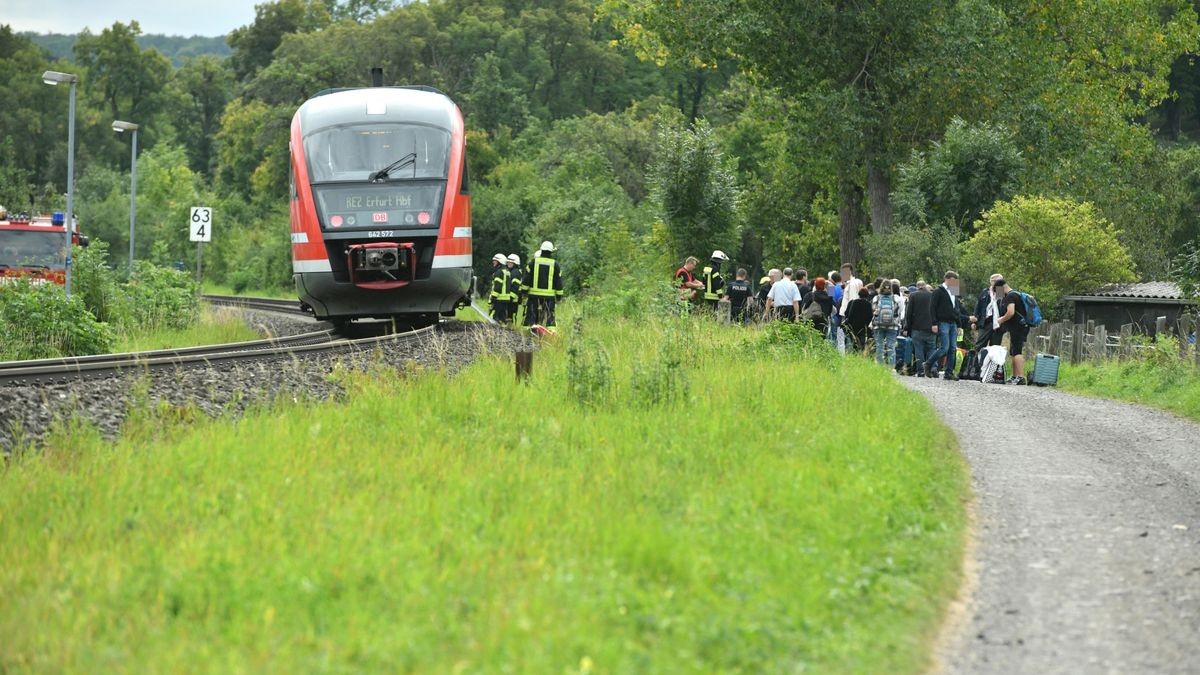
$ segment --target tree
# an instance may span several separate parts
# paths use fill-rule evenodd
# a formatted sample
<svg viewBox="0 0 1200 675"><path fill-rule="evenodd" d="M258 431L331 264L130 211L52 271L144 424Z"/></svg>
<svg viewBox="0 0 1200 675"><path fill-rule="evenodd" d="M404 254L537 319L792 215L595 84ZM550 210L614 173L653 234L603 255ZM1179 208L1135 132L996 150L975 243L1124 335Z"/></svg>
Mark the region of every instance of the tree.
<svg viewBox="0 0 1200 675"><path fill-rule="evenodd" d="M128 25L117 22L95 37L86 31L80 35L74 49L76 61L87 68L87 76L83 81L83 90L94 92L107 107L113 119L127 119L146 123L162 109L164 102L162 92L171 74L171 65L167 58L155 49L143 49L136 43L141 30L137 21L131 21Z"/></svg>
<svg viewBox="0 0 1200 675"><path fill-rule="evenodd" d="M255 19L251 24L234 29L226 39L233 52L230 57L230 63L237 81L245 81L271 62L275 51L286 34L311 31L329 24L330 15L328 6L320 0L274 0L257 5Z"/></svg>
<svg viewBox="0 0 1200 675"><path fill-rule="evenodd" d="M1020 196L1011 201L997 203L976 225L976 233L964 245L962 267L974 278L983 279L992 273L1002 273L1013 287L1034 294L1044 308L1056 308L1062 297L1071 293L1093 291L1105 284L1135 281L1133 260L1118 238L1119 233L1104 219L1093 205L1062 199Z"/></svg>
<svg viewBox="0 0 1200 675"><path fill-rule="evenodd" d="M897 188L893 195L899 222L911 225L927 223L949 223L965 231L996 201L1009 199L1017 192L1023 161L1013 136L1002 126L985 123L970 125L960 118L954 118L941 141L935 141L927 152L914 151L908 162L899 166Z"/></svg>
<svg viewBox="0 0 1200 675"><path fill-rule="evenodd" d="M1067 119L1084 128L1083 138L1098 138L1142 114L1164 97L1170 62L1193 47L1200 33L1190 0L1135 0L1095 3L1082 12L1079 0L977 0L971 3L942 0L814 0L802 3L767 0L691 0L686 3L662 3L655 0L605 0L605 11L644 57L701 65L712 64L723 55L734 54L748 73L784 91L806 115L820 121L811 140L814 150L835 158L842 256L857 261L860 229L865 223L864 201L869 204L872 230L881 233L891 225L890 166L896 157L941 131L954 113L970 119L997 111L1034 123L1023 129L1042 131ZM1050 128L1050 134L1065 135L1065 128Z"/></svg>
<svg viewBox="0 0 1200 675"><path fill-rule="evenodd" d="M214 142L216 134L220 127L221 116L232 95L232 75L225 62L211 56L188 59L174 74L171 83L174 96L172 102L173 116L181 141L186 145L191 169L207 174L212 172L216 157Z"/></svg>
<svg viewBox="0 0 1200 675"><path fill-rule="evenodd" d="M670 234L673 258L680 259L688 255L707 256L713 249L731 249L737 238L736 223L739 194L733 174L708 124L702 120L691 128L675 125L663 125L658 134L657 157L651 173L651 184Z"/></svg>
<svg viewBox="0 0 1200 675"><path fill-rule="evenodd" d="M864 237L865 264L875 273L891 278L898 278L907 284L921 279L932 280L941 279L945 270L958 268L963 237L962 229L946 221L929 224L898 224L889 232L882 234L870 234Z"/></svg>

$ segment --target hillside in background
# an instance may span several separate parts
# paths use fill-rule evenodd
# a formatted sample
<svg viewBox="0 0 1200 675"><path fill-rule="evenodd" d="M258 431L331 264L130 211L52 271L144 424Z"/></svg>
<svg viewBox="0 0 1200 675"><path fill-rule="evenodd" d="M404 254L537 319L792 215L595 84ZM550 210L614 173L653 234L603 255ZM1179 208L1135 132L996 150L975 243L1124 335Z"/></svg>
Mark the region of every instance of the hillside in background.
<svg viewBox="0 0 1200 675"><path fill-rule="evenodd" d="M208 37L202 36L183 36L155 34L147 34L136 37L140 47L156 49L169 58L176 67L180 66L185 58L206 55L225 57L232 52L225 40L225 36ZM41 34L28 32L21 34L36 44L46 49L53 58L73 58L73 48L78 36L74 34L61 34L57 33Z"/></svg>

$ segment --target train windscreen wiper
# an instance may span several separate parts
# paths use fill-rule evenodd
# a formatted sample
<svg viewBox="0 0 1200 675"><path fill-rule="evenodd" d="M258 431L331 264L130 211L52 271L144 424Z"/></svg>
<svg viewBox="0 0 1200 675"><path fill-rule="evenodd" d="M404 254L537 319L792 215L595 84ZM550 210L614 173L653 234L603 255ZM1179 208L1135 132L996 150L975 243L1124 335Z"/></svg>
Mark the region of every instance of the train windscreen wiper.
<svg viewBox="0 0 1200 675"><path fill-rule="evenodd" d="M418 153L412 152L384 168L370 174L369 179L370 182L381 182L388 177L391 172L409 165L415 165Z"/></svg>

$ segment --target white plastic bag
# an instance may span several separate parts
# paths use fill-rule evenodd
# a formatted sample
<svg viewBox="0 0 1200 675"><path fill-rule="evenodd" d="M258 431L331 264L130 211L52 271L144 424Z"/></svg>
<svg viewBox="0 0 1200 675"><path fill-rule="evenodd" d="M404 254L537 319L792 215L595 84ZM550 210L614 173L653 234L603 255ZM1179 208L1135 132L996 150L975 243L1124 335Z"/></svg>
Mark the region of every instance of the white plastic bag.
<svg viewBox="0 0 1200 675"><path fill-rule="evenodd" d="M992 382L997 370L1003 372L1003 368L1008 355L1005 347L997 345L985 347L985 356L982 363L981 378L981 382L986 383Z"/></svg>

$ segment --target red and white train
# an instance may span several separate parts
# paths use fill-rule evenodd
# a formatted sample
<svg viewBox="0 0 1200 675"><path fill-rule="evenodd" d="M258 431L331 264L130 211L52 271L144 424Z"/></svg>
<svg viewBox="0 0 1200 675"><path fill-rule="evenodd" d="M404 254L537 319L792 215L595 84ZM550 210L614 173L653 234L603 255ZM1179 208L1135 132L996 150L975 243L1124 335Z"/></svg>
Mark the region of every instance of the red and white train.
<svg viewBox="0 0 1200 675"><path fill-rule="evenodd" d="M430 323L470 302L472 275L472 230L463 116L457 105L443 93L428 87L376 87L327 90L306 101L295 114L291 128L291 231L294 281L301 301L310 307L317 318L343 323L360 318L400 318L410 323Z"/></svg>

